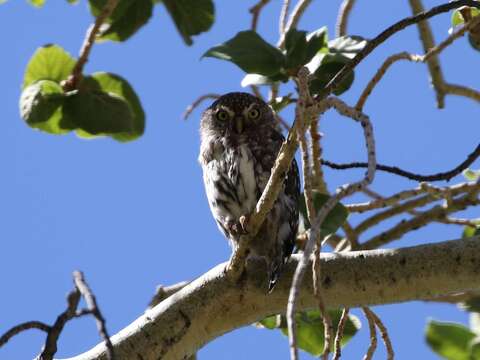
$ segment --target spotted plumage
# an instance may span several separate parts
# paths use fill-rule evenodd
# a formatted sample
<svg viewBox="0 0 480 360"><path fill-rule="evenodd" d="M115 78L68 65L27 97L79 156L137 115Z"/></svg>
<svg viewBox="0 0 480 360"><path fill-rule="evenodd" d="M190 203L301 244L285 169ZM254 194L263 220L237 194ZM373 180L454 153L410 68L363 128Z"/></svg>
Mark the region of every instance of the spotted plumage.
<svg viewBox="0 0 480 360"><path fill-rule="evenodd" d="M201 137L201 146L199 158L203 171L203 179L210 208L219 228L230 241L234 252L243 229L239 218L250 215L267 183L278 152L284 138L269 106L259 98L246 93L227 93L214 102L202 115L200 131ZM300 193L298 167L294 160L286 176L282 190L255 239L251 243L250 256L264 257L267 262L270 280L269 289L273 288L282 266L291 254L293 249L298 226L298 199Z"/></svg>

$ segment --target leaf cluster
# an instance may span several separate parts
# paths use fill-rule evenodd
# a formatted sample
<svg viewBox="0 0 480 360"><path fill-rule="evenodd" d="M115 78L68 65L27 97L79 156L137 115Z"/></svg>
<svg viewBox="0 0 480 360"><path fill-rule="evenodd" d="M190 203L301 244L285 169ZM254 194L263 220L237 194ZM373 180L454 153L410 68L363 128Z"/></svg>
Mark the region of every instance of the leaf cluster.
<svg viewBox="0 0 480 360"><path fill-rule="evenodd" d="M285 49L278 48L268 43L256 31L240 31L232 39L211 48L202 56L216 58L232 62L247 73L242 82L242 86L257 85L269 85L280 82L286 82L297 74L300 67L307 66L313 77L309 88L313 94L318 93L343 67L348 61L366 45L366 40L360 37L340 37L329 42L326 26L309 33L302 30L292 29L287 32L285 39ZM350 76L346 78L336 90L334 94L338 95L348 90L354 79L353 71Z"/></svg>
<svg viewBox="0 0 480 360"><path fill-rule="evenodd" d="M322 355L324 344L324 327L322 317L318 310L303 311L296 314L297 334L297 343L299 348L315 356ZM262 320L254 325L259 327L271 330L279 329L283 335L288 336L288 332L287 323L285 317L280 315L273 315ZM342 347L348 343L358 331L361 327L361 322L356 316L349 314L345 326L343 336L341 342ZM342 312L341 310L330 310L329 313L336 333Z"/></svg>

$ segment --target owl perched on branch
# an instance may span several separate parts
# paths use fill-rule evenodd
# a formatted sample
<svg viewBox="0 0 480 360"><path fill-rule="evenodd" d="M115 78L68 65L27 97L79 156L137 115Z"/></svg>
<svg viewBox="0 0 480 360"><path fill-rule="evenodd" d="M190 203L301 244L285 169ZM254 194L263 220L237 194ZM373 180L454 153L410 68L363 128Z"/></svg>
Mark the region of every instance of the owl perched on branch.
<svg viewBox="0 0 480 360"><path fill-rule="evenodd" d="M242 220L251 214L266 185L280 147L284 139L271 108L262 100L247 93L234 92L222 96L211 105L202 115L200 128L201 138L201 146L199 158L203 171L203 179L210 208L219 228L230 241L233 251L236 251L240 237L244 232ZM267 263L269 274L269 291L274 286L282 266L291 254L294 246L298 225L298 202L300 191L298 167L294 159L286 176L283 186L271 212L267 216L259 232L251 242L249 256L264 257Z"/></svg>

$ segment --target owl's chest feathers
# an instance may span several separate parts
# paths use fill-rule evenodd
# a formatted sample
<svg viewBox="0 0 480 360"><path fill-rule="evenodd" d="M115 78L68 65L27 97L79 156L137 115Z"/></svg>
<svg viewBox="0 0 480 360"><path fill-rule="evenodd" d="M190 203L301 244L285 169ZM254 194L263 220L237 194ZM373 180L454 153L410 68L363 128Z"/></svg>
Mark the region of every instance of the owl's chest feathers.
<svg viewBox="0 0 480 360"><path fill-rule="evenodd" d="M203 160L202 164L207 194L211 208L215 215L223 221L233 220L237 221L239 217L250 213L256 204L258 197L261 192L259 181L258 172L262 170L261 165L255 158L250 149L250 144L242 143L233 144L228 142L226 138L221 138L209 143L208 148L204 148Z"/></svg>

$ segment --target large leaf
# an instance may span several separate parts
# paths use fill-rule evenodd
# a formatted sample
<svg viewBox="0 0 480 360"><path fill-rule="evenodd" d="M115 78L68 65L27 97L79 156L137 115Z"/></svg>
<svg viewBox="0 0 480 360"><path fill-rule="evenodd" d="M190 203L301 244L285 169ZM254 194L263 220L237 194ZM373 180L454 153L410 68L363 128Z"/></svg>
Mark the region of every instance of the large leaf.
<svg viewBox="0 0 480 360"><path fill-rule="evenodd" d="M324 344L324 328L322 319L318 310L310 310L312 311L301 312L296 314L297 333L297 346L315 356L318 356L322 353ZM287 324L285 319L279 315L268 317L257 323L257 325L268 329L280 329L283 334L288 336ZM361 327L360 319L353 315L349 315L344 330L344 335L341 344L343 346L354 336ZM341 316L341 310L333 310L329 312L334 328L335 333Z"/></svg>
<svg viewBox="0 0 480 360"><path fill-rule="evenodd" d="M323 27L308 34L307 37L307 55L305 64L313 59L313 58L319 51L328 52L328 45L327 40L328 42L327 27Z"/></svg>
<svg viewBox="0 0 480 360"><path fill-rule="evenodd" d="M96 39L102 40L125 41L139 30L144 25L148 22L152 15L153 5L151 0L120 0L117 6L102 28L100 36ZM105 5L108 0L89 0L90 10L92 14L96 17L100 14Z"/></svg>
<svg viewBox="0 0 480 360"><path fill-rule="evenodd" d="M162 0L166 8L174 22L177 29L187 45L191 45L193 42L191 36L197 35L210 29L214 21L214 5L212 0Z"/></svg>
<svg viewBox="0 0 480 360"><path fill-rule="evenodd" d="M287 32L285 39L286 61L285 65L287 69L296 69L301 66L308 62L307 57L307 42L306 38L307 32L305 31L300 31L293 28Z"/></svg>
<svg viewBox="0 0 480 360"><path fill-rule="evenodd" d="M62 87L57 83L49 80L41 80L31 85L30 85L23 90L20 100L20 112L21 116L26 122L30 126L49 133L56 134L62 134L70 131L73 127L63 115L62 108L65 98Z"/></svg>
<svg viewBox="0 0 480 360"><path fill-rule="evenodd" d="M426 331L426 340L431 349L439 355L446 359L453 360L471 360L470 355L471 350L470 346L471 342L475 337L475 334L466 327L460 324L434 321L433 320L428 323Z"/></svg>
<svg viewBox="0 0 480 360"><path fill-rule="evenodd" d="M272 76L278 74L284 65L285 59L281 51L277 48L271 45L264 40L254 31L243 31L238 33L235 37L222 44L209 49L202 57L212 57L233 62L244 71L251 74L253 73L268 76Z"/></svg>
<svg viewBox="0 0 480 360"><path fill-rule="evenodd" d="M328 54L323 57L320 65L313 74L313 79L310 84L310 91L315 94L320 92L334 77L345 65L349 60L347 57L340 55L332 55ZM343 79L333 93L337 96L348 90L351 86L354 80L354 73L355 72L351 71L346 78Z"/></svg>
<svg viewBox="0 0 480 360"><path fill-rule="evenodd" d="M76 61L72 56L59 46L55 45L46 45L36 50L36 51L28 63L24 76L23 87L24 88L40 80L51 80L59 83L64 80L66 80L72 71Z"/></svg>
<svg viewBox="0 0 480 360"><path fill-rule="evenodd" d="M133 127L131 131L113 135L116 140L123 141L128 141L136 139L143 134L145 126L145 115L140 100L131 85L123 78L115 74L103 72L99 72L93 74L85 79L84 85L92 90L97 90L116 95L127 102L132 112Z"/></svg>
<svg viewBox="0 0 480 360"><path fill-rule="evenodd" d="M366 46L367 40L362 37L358 36L343 36L332 40L328 42L329 52L334 55L338 54L350 59L352 58Z"/></svg>
<svg viewBox="0 0 480 360"><path fill-rule="evenodd" d="M76 128L81 130L79 134L95 136L109 135L133 132L134 127L133 114L127 102L117 95L100 91L74 91L66 97L64 108L64 112L70 121L74 124Z"/></svg>
<svg viewBox="0 0 480 360"><path fill-rule="evenodd" d="M329 213L321 226L321 230L323 235L327 235L336 232L339 227L344 223L348 216L348 210L341 203L337 203L334 207ZM317 212L321 210L322 206L326 203L330 196L313 190L313 200L314 206ZM299 202L299 209L305 225L307 229L311 227L310 223L307 216L307 211L306 207L305 198L302 193Z"/></svg>

